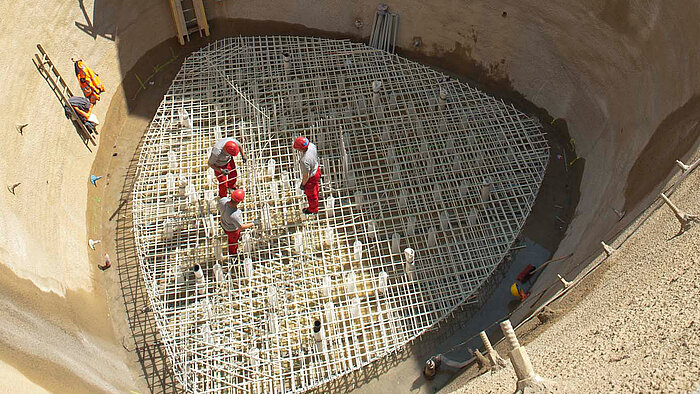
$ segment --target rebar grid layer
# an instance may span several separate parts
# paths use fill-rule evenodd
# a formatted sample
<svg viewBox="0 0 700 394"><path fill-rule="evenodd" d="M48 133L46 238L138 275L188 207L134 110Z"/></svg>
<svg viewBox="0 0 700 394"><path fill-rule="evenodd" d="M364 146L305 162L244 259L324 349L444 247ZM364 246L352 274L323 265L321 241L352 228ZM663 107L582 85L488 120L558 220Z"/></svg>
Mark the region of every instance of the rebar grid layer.
<svg viewBox="0 0 700 394"><path fill-rule="evenodd" d="M133 192L134 231L141 267L155 318L178 380L190 392L257 392L304 391L361 367L407 344L470 299L507 253L529 214L547 165L549 148L537 122L504 103L421 65L350 41L297 37L240 37L218 40L187 58L164 98L147 133L138 164L139 174ZM226 241L215 207L216 179L206 163L211 146L224 135L239 138L248 157L246 164L236 157L240 186L246 190L246 200L240 205L246 220L263 219L258 229L244 231L237 259L227 255ZM299 188L298 155L291 147L294 136L305 135L318 146L322 164L321 213L307 216L300 214L307 201ZM414 260L404 251L407 247L416 251Z"/></svg>

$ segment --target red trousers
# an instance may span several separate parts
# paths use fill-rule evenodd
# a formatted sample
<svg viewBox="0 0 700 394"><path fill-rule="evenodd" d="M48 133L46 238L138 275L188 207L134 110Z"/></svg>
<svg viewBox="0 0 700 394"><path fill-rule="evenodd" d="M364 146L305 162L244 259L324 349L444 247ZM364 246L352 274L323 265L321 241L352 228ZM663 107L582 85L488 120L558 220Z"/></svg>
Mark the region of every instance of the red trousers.
<svg viewBox="0 0 700 394"><path fill-rule="evenodd" d="M228 249L229 255L236 255L238 250L238 242L240 238L241 232L240 228L239 230L233 231L225 231L227 235L228 243Z"/></svg>
<svg viewBox="0 0 700 394"><path fill-rule="evenodd" d="M321 171L320 166L315 175L309 178L306 183L304 187L304 192L307 198L308 204L308 211L315 213L319 211L319 181L321 177Z"/></svg>
<svg viewBox="0 0 700 394"><path fill-rule="evenodd" d="M228 193L228 189L233 189L236 187L237 179L237 173L235 164L232 158L223 168L228 170L229 174L227 175L215 169L215 174L219 184L219 197L226 197Z"/></svg>

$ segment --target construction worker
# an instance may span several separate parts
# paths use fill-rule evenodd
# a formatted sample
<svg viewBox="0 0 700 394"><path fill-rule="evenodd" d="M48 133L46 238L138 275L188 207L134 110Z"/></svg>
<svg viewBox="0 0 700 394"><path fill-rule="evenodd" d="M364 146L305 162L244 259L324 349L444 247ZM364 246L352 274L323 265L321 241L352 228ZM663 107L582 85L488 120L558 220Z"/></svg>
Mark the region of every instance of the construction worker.
<svg viewBox="0 0 700 394"><path fill-rule="evenodd" d="M316 146L305 137L299 137L296 138L293 144L293 148L303 153L299 161L300 168L302 176L300 187L304 192L307 198L308 203L308 207L303 209L304 214L318 213L319 207L319 182L321 175L317 150Z"/></svg>
<svg viewBox="0 0 700 394"><path fill-rule="evenodd" d="M241 230L245 230L257 225L261 222L257 219L254 222L244 223L242 213L238 206L245 198L245 193L243 189L237 189L232 192L230 197L224 197L219 200L217 208L220 214L221 225L227 235L228 243L228 250L230 255L237 255L238 247L238 242L241 234Z"/></svg>
<svg viewBox="0 0 700 394"><path fill-rule="evenodd" d="M225 138L216 142L212 149L208 160L208 164L215 172L219 186L219 197L225 197L228 193L228 189L236 189L237 175L236 166L233 157L240 154L244 164L246 161L240 142L233 138Z"/></svg>
<svg viewBox="0 0 700 394"><path fill-rule="evenodd" d="M90 133L94 133L96 125L98 124L97 119L92 113L93 106L87 98L74 96L70 98L69 97L68 101L70 105L77 114L78 118L86 127ZM69 108L64 108L66 117L71 120L71 112Z"/></svg>
<svg viewBox="0 0 700 394"><path fill-rule="evenodd" d="M74 61L75 73L84 96L93 104L100 100L100 94L105 91L104 87L97 73L96 73L84 64L82 60Z"/></svg>
<svg viewBox="0 0 700 394"><path fill-rule="evenodd" d="M515 297L518 298L522 301L526 299L530 294L530 293L525 291L521 286L518 286L517 282L515 282L511 285L510 289L510 293Z"/></svg>

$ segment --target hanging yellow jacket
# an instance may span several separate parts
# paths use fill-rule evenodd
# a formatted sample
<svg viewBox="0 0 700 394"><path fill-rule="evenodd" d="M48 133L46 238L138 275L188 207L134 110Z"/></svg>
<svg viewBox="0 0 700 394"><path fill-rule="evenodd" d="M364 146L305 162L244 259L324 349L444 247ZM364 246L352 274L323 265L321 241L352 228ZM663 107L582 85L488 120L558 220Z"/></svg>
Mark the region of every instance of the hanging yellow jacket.
<svg viewBox="0 0 700 394"><path fill-rule="evenodd" d="M100 99L100 94L105 91L104 87L97 73L96 73L84 64L82 60L77 60L74 64L76 77L85 97L89 99L93 104Z"/></svg>

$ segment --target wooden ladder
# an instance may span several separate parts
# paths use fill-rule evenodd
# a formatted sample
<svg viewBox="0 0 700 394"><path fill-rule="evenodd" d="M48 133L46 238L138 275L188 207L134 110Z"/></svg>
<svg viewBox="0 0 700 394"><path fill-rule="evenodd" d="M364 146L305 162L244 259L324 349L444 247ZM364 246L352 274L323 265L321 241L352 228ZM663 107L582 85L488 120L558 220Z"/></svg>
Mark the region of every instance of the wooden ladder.
<svg viewBox="0 0 700 394"><path fill-rule="evenodd" d="M78 116L75 110L69 103L68 99L73 96L71 91L47 54L41 45L37 43L38 55L35 52L33 61L38 71L44 78L64 108L69 108L71 115L71 119L79 134L86 146L91 142L93 146L97 146L95 140L90 132Z"/></svg>
<svg viewBox="0 0 700 394"><path fill-rule="evenodd" d="M202 0L169 0L177 33L178 39L181 45L185 45L185 40L190 41L190 34L199 31L200 37L209 35L209 29L204 6Z"/></svg>

